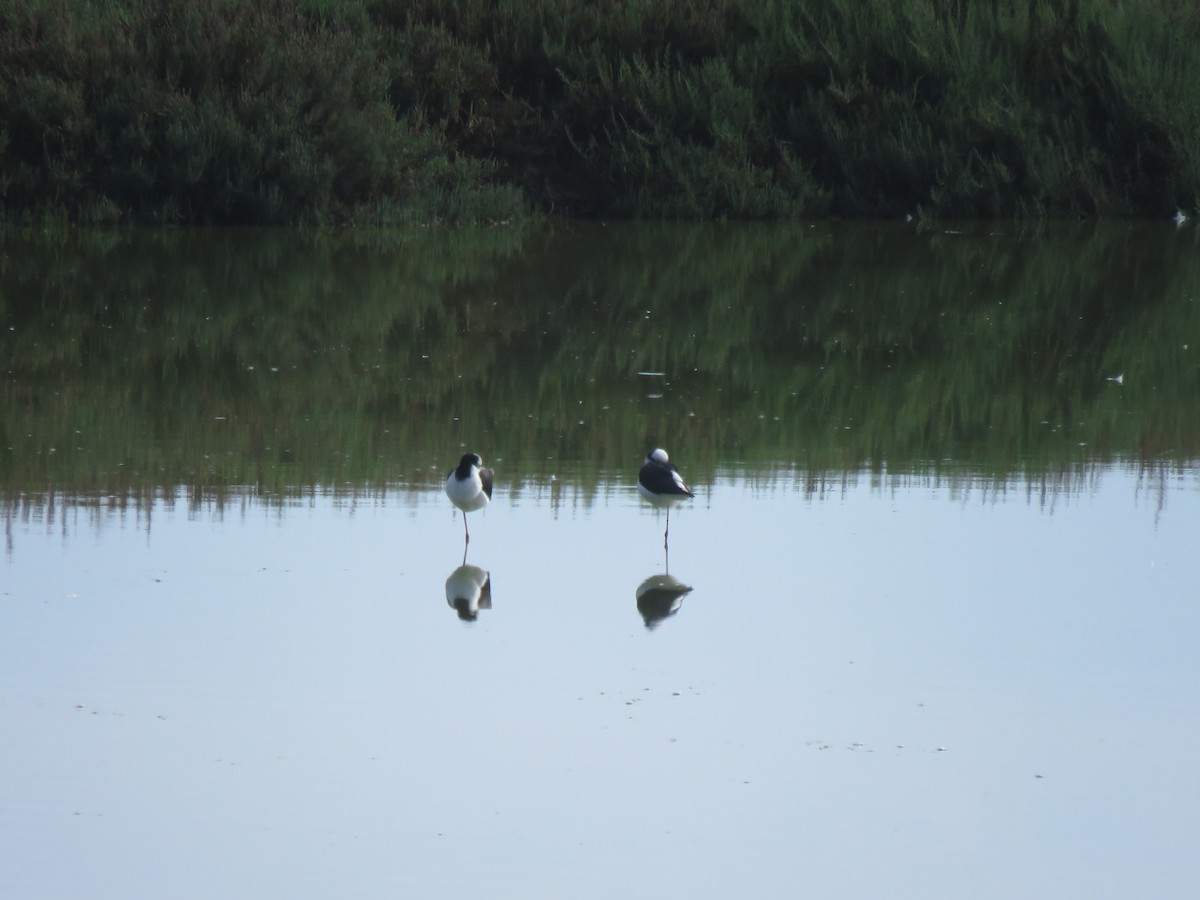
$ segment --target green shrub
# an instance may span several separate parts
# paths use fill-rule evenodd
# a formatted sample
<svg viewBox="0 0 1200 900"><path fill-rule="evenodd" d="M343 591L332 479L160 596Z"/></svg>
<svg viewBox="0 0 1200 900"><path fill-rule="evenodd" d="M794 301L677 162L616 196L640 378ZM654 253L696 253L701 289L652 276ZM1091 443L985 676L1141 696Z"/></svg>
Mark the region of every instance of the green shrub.
<svg viewBox="0 0 1200 900"><path fill-rule="evenodd" d="M405 221L499 221L539 211L558 214L707 218L854 216L1167 216L1200 200L1200 12L1179 0L1140 5L1094 0L628 0L262 0L8 0L0 5L0 212L5 218L210 223Z"/></svg>

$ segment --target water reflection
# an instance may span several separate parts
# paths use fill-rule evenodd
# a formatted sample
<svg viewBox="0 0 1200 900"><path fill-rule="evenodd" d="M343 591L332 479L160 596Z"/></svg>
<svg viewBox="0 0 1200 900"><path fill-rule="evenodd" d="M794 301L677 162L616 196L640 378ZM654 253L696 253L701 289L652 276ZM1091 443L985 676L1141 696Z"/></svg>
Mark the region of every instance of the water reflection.
<svg viewBox="0 0 1200 900"><path fill-rule="evenodd" d="M693 590L692 586L685 584L669 573L669 549L664 542L664 571L645 578L635 590L637 607L647 629L654 629L665 619L676 614L682 606L683 598Z"/></svg>
<svg viewBox="0 0 1200 900"><path fill-rule="evenodd" d="M651 575L640 583L636 590L637 609L642 616L646 627L652 629L658 626L665 619L676 614L682 606L683 598L694 589L668 573Z"/></svg>
<svg viewBox="0 0 1200 900"><path fill-rule="evenodd" d="M200 848L252 877L267 863L339 853L325 869L387 879L397 840L415 848L415 886L443 884L470 846L477 872L546 871L565 894L609 850L632 863L590 893L620 897L645 873L667 872L660 894L727 895L744 888L745 870L808 846L837 886L872 839L919 889L932 864L957 860L964 894L1013 855L1045 864L1010 891L1093 873L1096 842L1126 841L1138 851L1124 895L1146 894L1146 871L1180 873L1151 894L1185 897L1195 818L1178 783L1195 740L1195 662L1200 256L1187 233L1100 229L1008 237L808 228L619 228L545 234L427 235L427 244L361 245L357 236L197 232L0 239L0 500L6 547L0 591L0 694L15 700L0 754L20 791L0 837L28 874L24 896L84 896L88 886L47 892L46 875L125 886L138 861L95 849L163 844L166 871L185 871ZM456 537L443 487L448 448L484 447L505 481L504 515L480 536L516 602L483 628L452 625L433 596ZM679 613L691 587L656 564L657 530L635 507L630 464L658 443L683 451L696 492L676 561L710 598L649 642L629 640L628 584L648 630ZM490 572L464 555L444 582L447 605L467 622L491 607ZM815 607L781 598L775 573L797 546L806 547L805 595L849 598ZM1052 819L1077 800L1079 828L1056 828L1048 848L1027 837L1027 823ZM708 774L704 803L728 829L681 821L696 805L696 772ZM377 715L399 686L421 683L404 718ZM460 779L482 744L503 779ZM398 547L419 605L394 603ZM1002 789L1006 802L963 827L963 810ZM167 819L192 825L176 842L140 826ZM750 847L717 887L710 864ZM599 811L563 830L564 804ZM862 740L882 752L816 753ZM348 572L356 573L353 615L342 601ZM894 885L856 884L848 894L875 896ZM53 865L63 858L108 862L104 868ZM762 597L751 610L713 598ZM651 398L637 372L660 372ZM578 585L580 602L562 603L563 585ZM1110 741L1115 723L1138 740Z"/></svg>
<svg viewBox="0 0 1200 900"><path fill-rule="evenodd" d="M425 490L444 478L417 461L440 458L448 446L488 446L512 486L545 485L574 465L566 493L591 503L610 472L657 443L687 447L689 477L705 484L725 465L754 477L816 487L849 472L877 472L891 478L932 471L974 472L997 484L1084 477L1095 465L1121 461L1138 471L1191 464L1200 453L1200 422L1194 414L1200 344L1200 231L1120 226L1047 227L1035 234L923 233L896 226L655 226L408 233L240 231L3 232L0 245L0 501L8 511L53 494L93 499L185 495L190 503L238 501L247 493L268 502L325 489L359 498L392 489Z"/></svg>
<svg viewBox="0 0 1200 900"><path fill-rule="evenodd" d="M455 610L459 618L465 621L475 621L480 610L492 608L490 572L478 566L466 564L464 559L464 563L455 569L446 580L445 592L448 605Z"/></svg>
<svg viewBox="0 0 1200 900"><path fill-rule="evenodd" d="M1196 715L1200 493L1195 467L1181 475L1161 523L1134 493L1151 485L1108 467L1094 483L1064 480L1045 487L1061 503L1052 515L1024 493L914 479L901 488L852 472L812 502L799 495L803 482L768 481L761 468L705 483L674 549L679 578L665 573L651 516L639 508L628 469L598 475L556 466L560 484L601 483L598 503L556 514L548 489L510 484L506 461L504 501L474 544L478 564L440 575L459 549L437 465L426 488L353 504L330 494L287 505L265 499L196 516L186 503L81 507L76 499L21 507L6 523L18 552L0 563L0 694L6 701L0 768L9 773L0 831L20 897L143 896L202 852L229 864L194 896L228 895L228 883L266 883L292 871L296 900L354 892L371 897L394 887L396 846L408 847L405 881L418 894L528 896L528 872L552 879L547 895L579 894L579 871L611 873L585 885L587 897L736 896L751 869L786 895L802 843L825 895L892 897L900 870L907 898L929 893L929 871L950 872L957 896L977 896L980 872L1021 872L1004 896L1036 896L1044 884L1087 881L1087 896L1146 896L1146 872L1164 872L1151 896L1188 897L1194 845ZM517 598L494 620L487 559L502 560L502 588ZM886 860L845 888L865 845ZM780 591L779 572L804 547L796 590ZM1095 847L1120 843L1138 854L1116 854L1097 876ZM462 778L482 757L499 778ZM1060 820L1067 809L1072 827L1030 831L1029 823ZM680 620L692 583L703 593ZM296 859L321 861L320 872L296 869ZM439 580L455 618L434 600ZM162 864L145 869L145 846Z"/></svg>

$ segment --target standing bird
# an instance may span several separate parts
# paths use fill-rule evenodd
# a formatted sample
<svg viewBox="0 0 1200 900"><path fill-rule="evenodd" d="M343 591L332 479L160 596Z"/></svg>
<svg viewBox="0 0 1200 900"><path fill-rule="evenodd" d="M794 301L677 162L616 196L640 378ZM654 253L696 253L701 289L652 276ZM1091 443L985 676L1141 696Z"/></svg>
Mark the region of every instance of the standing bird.
<svg viewBox="0 0 1200 900"><path fill-rule="evenodd" d="M462 456L457 467L449 473L446 482L446 494L454 505L463 512L466 543L469 543L469 529L467 525L466 513L482 509L490 502L493 485L493 469L482 468L482 459L475 453L467 453Z"/></svg>
<svg viewBox="0 0 1200 900"><path fill-rule="evenodd" d="M638 484L638 491L653 507L666 509L666 528L664 532L664 548L666 548L669 534L669 515L671 507L680 502L693 496L673 464L669 462L668 454L660 448L652 451L647 457L639 473Z"/></svg>

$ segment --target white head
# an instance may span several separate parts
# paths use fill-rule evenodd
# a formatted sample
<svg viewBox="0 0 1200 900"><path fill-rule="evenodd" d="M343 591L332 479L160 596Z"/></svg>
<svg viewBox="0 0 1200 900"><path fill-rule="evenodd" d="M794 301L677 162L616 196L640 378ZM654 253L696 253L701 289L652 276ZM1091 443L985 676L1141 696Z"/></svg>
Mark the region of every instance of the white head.
<svg viewBox="0 0 1200 900"><path fill-rule="evenodd" d="M658 448L649 453L648 460L664 464L668 463L669 461L668 455L665 450Z"/></svg>

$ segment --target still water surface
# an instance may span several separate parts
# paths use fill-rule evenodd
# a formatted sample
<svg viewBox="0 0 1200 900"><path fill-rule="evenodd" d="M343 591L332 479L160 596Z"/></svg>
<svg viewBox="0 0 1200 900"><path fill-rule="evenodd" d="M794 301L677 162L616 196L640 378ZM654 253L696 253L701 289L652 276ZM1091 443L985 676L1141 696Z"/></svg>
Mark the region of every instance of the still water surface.
<svg viewBox="0 0 1200 900"><path fill-rule="evenodd" d="M951 237L833 231L805 250L803 232L663 229L504 236L500 245L339 246L293 235L123 236L111 244L6 240L2 493L6 544L0 577L0 696L6 724L0 746L0 893L13 897L495 896L1186 897L1200 876L1200 778L1197 774L1200 486L1195 271L1187 233ZM497 469L493 504L473 515L467 564L489 575L490 603L465 622L446 595L465 575L462 521L441 492L441 479L467 447ZM672 513L668 559L661 518L634 489L642 454L661 442L697 493ZM654 608L640 589L668 574L692 591ZM109 306L94 309L81 285L97 283ZM705 277L660 284L663 266Z"/></svg>

